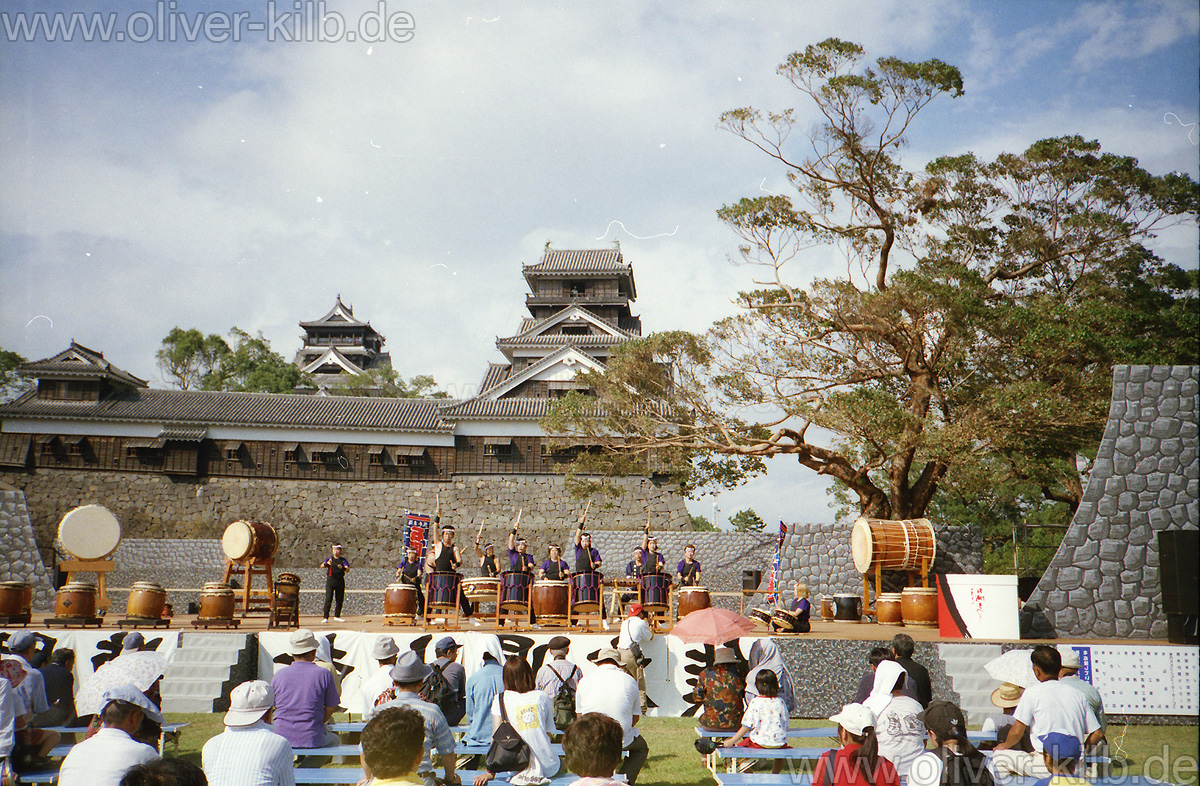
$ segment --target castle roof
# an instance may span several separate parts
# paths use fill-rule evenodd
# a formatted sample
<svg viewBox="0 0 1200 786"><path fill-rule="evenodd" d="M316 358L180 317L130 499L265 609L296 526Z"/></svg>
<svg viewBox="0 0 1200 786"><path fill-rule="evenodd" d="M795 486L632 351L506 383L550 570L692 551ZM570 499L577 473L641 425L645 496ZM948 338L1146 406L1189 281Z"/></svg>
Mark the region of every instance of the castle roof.
<svg viewBox="0 0 1200 786"><path fill-rule="evenodd" d="M79 379L96 379L115 382L137 388L148 388L147 382L117 367L104 359L103 353L90 349L72 341L67 349L49 358L22 364L18 369L21 374L26 376L56 380Z"/></svg>

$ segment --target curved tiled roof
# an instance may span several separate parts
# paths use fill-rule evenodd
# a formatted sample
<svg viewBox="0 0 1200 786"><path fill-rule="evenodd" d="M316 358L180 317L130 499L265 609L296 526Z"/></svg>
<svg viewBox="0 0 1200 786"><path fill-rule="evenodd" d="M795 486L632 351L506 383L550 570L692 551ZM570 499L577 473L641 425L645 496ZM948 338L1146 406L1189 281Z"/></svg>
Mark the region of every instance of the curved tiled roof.
<svg viewBox="0 0 1200 786"><path fill-rule="evenodd" d="M186 391L141 389L129 391L97 401L42 401L32 392L0 408L0 416L203 425L239 425L380 430L451 432L452 424L442 420L441 411L448 403L444 400L302 395L216 391Z"/></svg>
<svg viewBox="0 0 1200 786"><path fill-rule="evenodd" d="M522 267L526 273L595 272L628 272L632 269L624 262L620 251L615 249L600 249L566 250L548 249L540 262Z"/></svg>
<svg viewBox="0 0 1200 786"><path fill-rule="evenodd" d="M522 419L535 420L546 416L550 402L547 398L516 398L492 400L476 398L463 402L458 402L441 410L440 414L447 419Z"/></svg>

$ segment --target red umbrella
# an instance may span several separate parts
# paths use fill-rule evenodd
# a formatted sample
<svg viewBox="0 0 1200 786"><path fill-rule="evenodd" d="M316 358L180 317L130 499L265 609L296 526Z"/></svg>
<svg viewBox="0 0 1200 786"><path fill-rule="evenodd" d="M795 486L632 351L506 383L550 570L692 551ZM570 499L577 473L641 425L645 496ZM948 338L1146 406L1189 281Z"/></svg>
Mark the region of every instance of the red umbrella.
<svg viewBox="0 0 1200 786"><path fill-rule="evenodd" d="M712 607L691 612L681 619L671 630L669 635L676 637L685 643L719 645L750 634L755 630L754 623L745 617L721 607Z"/></svg>

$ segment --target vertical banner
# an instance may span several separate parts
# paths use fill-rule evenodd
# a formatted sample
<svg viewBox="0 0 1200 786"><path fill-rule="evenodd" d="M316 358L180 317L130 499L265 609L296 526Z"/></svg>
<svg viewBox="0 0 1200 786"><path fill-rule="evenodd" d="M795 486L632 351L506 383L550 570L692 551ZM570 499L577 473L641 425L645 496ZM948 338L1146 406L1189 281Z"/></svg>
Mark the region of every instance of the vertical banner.
<svg viewBox="0 0 1200 786"><path fill-rule="evenodd" d="M784 522L780 521L780 530L778 535L774 557L770 572L767 590L767 594L765 599L767 603L776 603L783 599L777 596L777 583L780 577L781 557L781 548L787 532L787 528Z"/></svg>
<svg viewBox="0 0 1200 786"><path fill-rule="evenodd" d="M431 528L431 517L426 514L419 514L407 513L405 517L404 534L403 540L406 547L411 547L417 550L420 560L424 562L428 540L428 534Z"/></svg>

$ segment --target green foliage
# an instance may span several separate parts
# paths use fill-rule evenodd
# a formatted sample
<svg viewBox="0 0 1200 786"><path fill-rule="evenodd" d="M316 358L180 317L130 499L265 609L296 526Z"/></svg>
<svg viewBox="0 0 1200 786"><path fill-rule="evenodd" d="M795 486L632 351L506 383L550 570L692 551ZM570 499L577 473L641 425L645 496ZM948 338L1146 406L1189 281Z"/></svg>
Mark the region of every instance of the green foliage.
<svg viewBox="0 0 1200 786"><path fill-rule="evenodd" d="M215 333L205 336L198 330L174 327L164 339L161 347L156 354L158 364L165 380L181 390L196 389L209 389L221 364L226 361L231 350L225 340Z"/></svg>
<svg viewBox="0 0 1200 786"><path fill-rule="evenodd" d="M29 383L16 373L16 368L26 362L26 358L14 352L0 349L0 401L7 401L15 397L29 387Z"/></svg>
<svg viewBox="0 0 1200 786"><path fill-rule="evenodd" d="M335 395L441 399L449 398L446 392L437 390L434 378L429 375L419 375L406 382L389 363L357 375L346 375L330 388Z"/></svg>
<svg viewBox="0 0 1200 786"><path fill-rule="evenodd" d="M303 376L299 369L274 352L261 332L253 336L237 327L230 329L233 347L217 334L205 336L198 330L175 327L164 340L156 356L165 379L180 389L222 390L290 393L301 383Z"/></svg>
<svg viewBox="0 0 1200 786"><path fill-rule="evenodd" d="M744 509L734 514L730 519L730 524L734 532L762 532L765 528L765 522L751 509Z"/></svg>
<svg viewBox="0 0 1200 786"><path fill-rule="evenodd" d="M693 531L713 532L718 531L717 527L703 515L697 516L693 514L690 518Z"/></svg>

